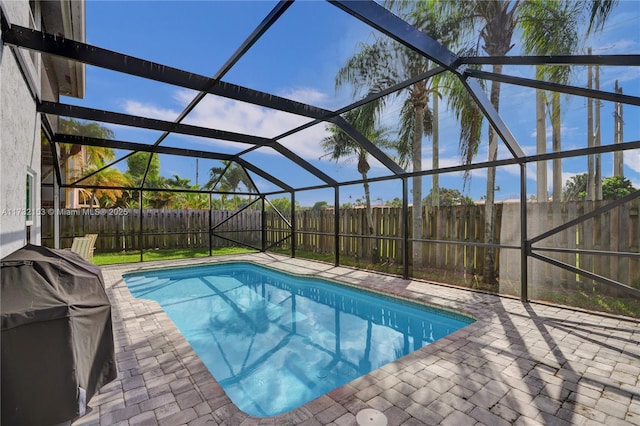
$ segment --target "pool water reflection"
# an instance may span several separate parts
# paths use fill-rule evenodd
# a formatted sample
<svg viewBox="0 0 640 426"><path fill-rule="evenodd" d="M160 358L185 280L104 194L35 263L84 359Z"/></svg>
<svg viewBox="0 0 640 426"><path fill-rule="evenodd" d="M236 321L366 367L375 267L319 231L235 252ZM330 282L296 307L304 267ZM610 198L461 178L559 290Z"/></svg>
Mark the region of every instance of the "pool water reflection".
<svg viewBox="0 0 640 426"><path fill-rule="evenodd" d="M334 284L322 279L297 277L248 263L228 263L224 264L130 274L125 280L134 297L155 300L160 304L231 399L242 411L253 416L268 417L292 410L336 388L474 322L468 317L404 302Z"/></svg>

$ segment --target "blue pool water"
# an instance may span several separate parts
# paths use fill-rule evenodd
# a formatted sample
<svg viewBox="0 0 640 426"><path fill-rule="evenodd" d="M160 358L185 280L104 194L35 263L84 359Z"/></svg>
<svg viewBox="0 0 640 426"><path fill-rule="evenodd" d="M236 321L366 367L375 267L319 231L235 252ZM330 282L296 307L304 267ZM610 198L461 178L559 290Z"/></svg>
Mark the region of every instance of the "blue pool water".
<svg viewBox="0 0 640 426"><path fill-rule="evenodd" d="M229 263L216 265L147 272L126 275L125 280L134 297L155 300L160 304L234 403L247 414L266 417L289 411L394 360L412 352L473 322L471 318L376 295L342 286L317 278L301 278L247 263Z"/></svg>

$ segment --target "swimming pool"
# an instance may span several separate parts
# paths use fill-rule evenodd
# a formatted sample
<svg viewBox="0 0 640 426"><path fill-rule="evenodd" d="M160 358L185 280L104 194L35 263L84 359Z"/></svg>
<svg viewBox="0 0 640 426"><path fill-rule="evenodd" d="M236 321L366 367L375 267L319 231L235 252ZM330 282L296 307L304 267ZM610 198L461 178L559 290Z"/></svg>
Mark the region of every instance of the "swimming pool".
<svg viewBox="0 0 640 426"><path fill-rule="evenodd" d="M125 281L134 297L153 300L159 303L230 398L242 411L253 416L268 417L292 410L332 390L453 332L473 322L469 317L415 304L336 284L326 280L294 276L250 263L227 263L222 264L126 274Z"/></svg>

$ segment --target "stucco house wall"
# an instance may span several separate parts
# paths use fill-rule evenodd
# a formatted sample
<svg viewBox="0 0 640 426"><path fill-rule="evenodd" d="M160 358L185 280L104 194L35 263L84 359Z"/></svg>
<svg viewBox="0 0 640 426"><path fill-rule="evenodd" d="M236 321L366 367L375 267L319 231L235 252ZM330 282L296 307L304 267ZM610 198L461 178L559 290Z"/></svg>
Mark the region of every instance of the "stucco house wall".
<svg viewBox="0 0 640 426"><path fill-rule="evenodd" d="M37 53L20 50L15 51L0 42L0 259L28 243L41 244L41 204L42 157L41 146L41 117L36 111L36 99L58 101L60 95L83 97L85 88L84 65L49 56L45 59ZM80 41L85 39L84 1L12 1L0 0L1 10L10 24L39 29ZM30 195L28 203L27 176L31 176ZM55 132L57 121L50 121Z"/></svg>
<svg viewBox="0 0 640 426"><path fill-rule="evenodd" d="M35 244L40 244L41 227L39 214L34 214L40 205L40 163L41 159L40 136L40 118L36 111L36 105L14 55L9 47L0 44L0 258L24 246L28 240ZM12 21L23 26L29 26L30 18L29 1L17 2L4 2L3 7ZM27 231L27 173L33 175L32 196L32 224L28 235ZM22 56L27 61L31 61L35 79L40 82L39 67L34 64L31 56L27 53Z"/></svg>

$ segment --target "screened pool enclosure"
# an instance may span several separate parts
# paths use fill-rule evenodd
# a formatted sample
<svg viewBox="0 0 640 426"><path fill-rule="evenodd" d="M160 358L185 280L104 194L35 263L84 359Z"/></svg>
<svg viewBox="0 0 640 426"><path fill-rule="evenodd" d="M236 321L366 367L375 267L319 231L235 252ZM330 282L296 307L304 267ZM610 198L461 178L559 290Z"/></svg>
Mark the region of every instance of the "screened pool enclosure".
<svg viewBox="0 0 640 426"><path fill-rule="evenodd" d="M167 87L182 89L184 107L173 120L149 108L137 115L91 104L54 102L34 90L53 169L51 182L43 181L43 192L51 193L53 206L65 206L65 190L78 188L93 194L101 190L129 191L133 200L112 230L103 218L84 213L64 216L55 208L52 217L43 218L43 242L52 247L69 246L72 236L92 232L99 234L96 252L129 249L143 251L185 245L212 250L227 244L300 256L326 254L337 265L348 264L494 292L583 307L583 301L597 296L614 304L637 305L640 298L640 193L637 189L616 197L602 197L600 159L613 157L615 176L624 177L624 158L638 158L639 85L606 91L591 83L592 74L599 70L628 69L637 74L640 54L531 54L479 56L452 44L413 15L390 11L375 1L281 2L275 4L211 77L184 69L13 24L2 14L2 40L5 45L81 63L96 71L88 74L88 86L117 73L140 81L141 91ZM293 72L268 63L270 54L276 59L285 52L267 50L291 24L288 15L315 8L328 8L373 33L373 39L396 47L429 64L397 80L355 91L351 101L325 99L268 92L257 77L255 87L230 82L241 78L227 79L245 58L265 46L264 66L277 73ZM436 161L440 151L457 150L461 140L448 140L438 148L431 137L421 142L433 149L431 165L416 167L360 129L352 114L384 102L391 106L400 92L435 87L453 81L463 92L463 96L481 116L483 129L469 130L497 137L497 152L486 161L472 155L457 162ZM543 92L554 115L553 99L570 99L588 106L588 114L599 114L601 104L615 110L617 132L547 149L545 140L534 150L523 144L541 121L530 116L527 130L520 130L524 117L508 121L522 104L534 105ZM331 127L377 166L368 176L338 173L304 152L306 146L320 146L327 135L317 130ZM276 123L270 131L243 132L231 127L213 127L199 120L203 104L214 101L246 105L268 113ZM433 201L443 197L438 179L497 174L496 192L508 175L519 190L497 203L493 189L473 203ZM152 154L174 161L188 159L197 164L222 165L207 185L158 185L152 178ZM140 128L140 140L119 140L60 131L58 117L102 123L116 129ZM64 164L75 147L101 147L122 153L103 165L72 177ZM555 171L547 184L551 168L575 159L588 165L587 195L580 199L562 194L562 174ZM140 181L125 185L106 184L99 177L138 152L148 153ZM146 197L173 194L202 197L200 212L151 210ZM364 208L365 202L347 204L345 194L364 185L366 189L391 188L397 203ZM587 87L536 70L563 69L587 67L591 79ZM296 208L300 198L310 193L328 201L328 209L316 210ZM239 170L243 186L221 186L224 176ZM595 135L599 128L584 110L586 133ZM207 55L207 43L191 38L185 28L183 44L202 43L202 56ZM286 168L297 173L284 175L268 158L287 161ZM499 109L494 98L500 83L505 90ZM165 22L173 37L180 39L184 31ZM427 99L429 108L436 108L437 99L450 96L444 93ZM434 195L422 206L422 184ZM584 307L633 315L633 311L617 311L588 304ZM308 36L299 28L287 37L304 39ZM217 199L227 200L226 208L213 208ZM165 242L181 234L187 243ZM195 147L184 140L212 141ZM273 200L288 198L285 210ZM228 197L241 197L242 202L229 205ZM216 40L216 49L231 41ZM438 130L430 128L433 139Z"/></svg>

